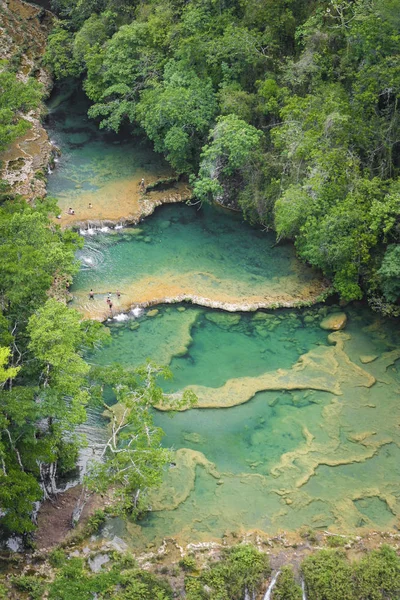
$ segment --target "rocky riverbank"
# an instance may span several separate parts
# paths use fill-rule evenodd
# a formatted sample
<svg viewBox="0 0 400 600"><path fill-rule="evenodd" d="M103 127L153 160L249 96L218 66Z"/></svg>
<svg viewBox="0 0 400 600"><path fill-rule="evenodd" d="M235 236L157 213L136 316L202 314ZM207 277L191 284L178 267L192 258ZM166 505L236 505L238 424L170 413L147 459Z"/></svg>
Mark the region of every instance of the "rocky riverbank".
<svg viewBox="0 0 400 600"><path fill-rule="evenodd" d="M52 86L51 77L42 64L42 59L45 51L47 37L53 25L54 17L50 12L42 8L27 3L22 0L0 0L0 7L1 26L0 31L0 59L12 64L17 71L18 77L21 81L27 81L28 77L33 77L43 84L44 94L48 94ZM31 124L29 131L12 143L0 156L0 178L7 182L15 194L20 194L29 200L46 196L46 185L47 167L54 149L43 126L42 121L44 106L21 116Z"/></svg>

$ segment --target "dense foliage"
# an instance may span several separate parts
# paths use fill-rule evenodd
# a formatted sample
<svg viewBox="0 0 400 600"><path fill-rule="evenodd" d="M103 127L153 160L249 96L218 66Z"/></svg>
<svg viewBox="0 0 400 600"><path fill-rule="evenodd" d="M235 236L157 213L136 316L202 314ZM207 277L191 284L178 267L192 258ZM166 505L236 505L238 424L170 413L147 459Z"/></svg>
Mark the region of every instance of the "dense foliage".
<svg viewBox="0 0 400 600"><path fill-rule="evenodd" d="M223 551L221 559L212 563L202 572L200 577L186 577L185 586L188 600L206 600L210 597L214 600L220 600L243 599L248 593L251 597L260 591L261 587L271 572L268 556L258 551L253 545L238 545Z"/></svg>
<svg viewBox="0 0 400 600"><path fill-rule="evenodd" d="M110 413L111 429L110 439L104 446L101 463L94 465L87 483L87 493L104 490L113 484L121 508L138 512L146 507L146 489L159 483L162 468L169 460L169 453L161 447L162 431L153 426L150 406L163 399L155 380L157 375L167 374L150 365L127 375L117 366L98 370L86 363L85 354L108 339L108 331L97 322L85 320L56 296L65 293L65 285L76 271L75 251L81 244L80 236L68 230L64 232L48 217L55 214L56 204L52 200L39 201L33 206L18 198L8 198L0 206L0 490L1 524L3 531L25 534L35 528L32 519L34 503L55 493L59 476L75 469L78 452L85 440L77 434L77 426L86 421L86 408L89 403L103 405L103 390L106 385L119 403L113 411L104 405Z"/></svg>
<svg viewBox="0 0 400 600"><path fill-rule="evenodd" d="M53 550L46 558L47 564L45 569L35 566L42 575L32 574L32 568L25 574L8 577L0 577L0 598L35 600L46 598L50 600L91 600L94 596L100 600L171 600L178 597L184 597L188 600L242 600L248 598L263 597L272 577L268 555L249 544L241 544L223 550L218 557L205 559L204 555L187 555L176 565L152 566L157 575L140 569L130 554L109 553L103 566L97 572L92 572L90 565L98 551L83 557L72 556L60 549ZM333 550L319 550L309 555L300 565L300 571L295 571L290 564L282 567L271 594L271 600L302 600L303 594L300 583L303 579L307 600L396 600L400 593L400 559L395 550L383 545L379 550L365 552L363 557L350 562L343 551Z"/></svg>
<svg viewBox="0 0 400 600"><path fill-rule="evenodd" d="M30 129L31 124L27 119L23 117L23 114L39 106L42 96L42 87L35 79L31 78L26 82L19 80L16 74L10 68L6 61L0 61L0 152L5 150L10 143Z"/></svg>
<svg viewBox="0 0 400 600"><path fill-rule="evenodd" d="M398 179L400 160L398 101L400 90L400 71L398 55L400 0L264 0L192 0L149 0L138 2L123 0L53 0L53 7L61 19L48 44L47 61L57 77L81 77L85 91L93 103L88 114L99 120L100 126L118 130L123 123L142 128L177 171L190 174L199 200L214 200L241 208L250 220L275 229L279 238L292 238L302 259L321 269L333 282L334 289L345 299L360 298L366 289L373 307L388 312L396 311L400 290L397 282L400 269L398 248L400 201Z"/></svg>
<svg viewBox="0 0 400 600"><path fill-rule="evenodd" d="M400 597L400 559L395 550L387 546L383 546L380 550L370 551L361 560L351 563L343 550L322 550L305 559L301 565L306 587L308 600L376 600L395 599Z"/></svg>

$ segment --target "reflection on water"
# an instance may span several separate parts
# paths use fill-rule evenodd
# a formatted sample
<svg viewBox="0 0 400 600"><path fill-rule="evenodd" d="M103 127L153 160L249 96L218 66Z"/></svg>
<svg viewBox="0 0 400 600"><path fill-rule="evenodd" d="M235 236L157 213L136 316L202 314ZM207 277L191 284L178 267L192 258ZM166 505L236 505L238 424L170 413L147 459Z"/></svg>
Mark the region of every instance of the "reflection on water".
<svg viewBox="0 0 400 600"><path fill-rule="evenodd" d="M349 319L345 334L337 334L344 345L340 355L332 353L331 363L315 365L315 378L319 377L319 368L327 368L341 390L335 394L312 389L314 377L309 373L310 388L259 392L251 401L228 409L193 409L173 416L156 412L156 422L166 433L164 444L177 450L176 467L165 474L165 484L151 499L154 510L139 525L113 519L107 526L108 535L120 534L134 547L174 535L186 543L214 539L232 531L242 532L255 528L270 532L286 529L296 529L304 525L348 531L363 527L387 529L396 526L400 509L400 407L398 401L400 376L396 366L398 359L398 323L381 319L362 307L345 309ZM169 363L174 374L174 381L163 384L167 392L195 384L216 388L233 379L245 382L245 376L259 377L266 372L275 373L284 368L290 370L301 354L335 348L319 325L328 309L324 307L305 310L233 315L204 309L162 306L157 314L110 325L114 342L91 359L102 364L118 360L127 367L137 365L147 357Z"/></svg>

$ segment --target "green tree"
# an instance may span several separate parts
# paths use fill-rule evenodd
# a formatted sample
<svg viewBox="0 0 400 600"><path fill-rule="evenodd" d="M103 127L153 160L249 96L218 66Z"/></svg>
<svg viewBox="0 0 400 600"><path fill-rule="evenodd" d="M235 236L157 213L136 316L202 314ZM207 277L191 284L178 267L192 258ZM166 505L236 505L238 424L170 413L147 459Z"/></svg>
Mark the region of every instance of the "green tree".
<svg viewBox="0 0 400 600"><path fill-rule="evenodd" d="M383 600L387 598L397 598L400 594L400 559L395 550L387 546L382 546L379 550L375 550L370 552L358 562L354 564L355 594L355 599L360 600L367 598L370 600Z"/></svg>
<svg viewBox="0 0 400 600"><path fill-rule="evenodd" d="M400 245L389 245L384 256L381 266L377 273L381 279L381 286L386 300L393 303L397 302L400 296Z"/></svg>
<svg viewBox="0 0 400 600"><path fill-rule="evenodd" d="M197 159L205 135L216 112L216 101L210 80L200 79L195 72L186 69L184 64L171 61L165 67L163 83L155 85L152 89L145 90L141 95L136 114L139 122L148 136L154 143L155 150L165 153L167 159L178 172L184 172L191 171Z"/></svg>
<svg viewBox="0 0 400 600"><path fill-rule="evenodd" d="M304 560L301 567L305 582L307 597L310 600L319 600L323 598L325 600L355 600L355 592L351 566L344 552L339 550L321 550L311 555Z"/></svg>
<svg viewBox="0 0 400 600"><path fill-rule="evenodd" d="M203 201L207 201L221 197L224 192L223 184L228 177L238 174L243 178L250 178L252 171L257 168L257 163L260 157L262 138L262 132L240 119L234 113L223 117L219 117L216 125L209 135L210 143L202 149L199 174L193 185L195 197Z"/></svg>
<svg viewBox="0 0 400 600"><path fill-rule="evenodd" d="M210 565L210 568L202 573L201 581L211 589L211 597L217 600L229 600L233 598L243 598L247 592L251 595L259 592L266 579L271 573L268 556L258 551L254 546L245 544L232 547L228 549L224 550L220 561Z"/></svg>

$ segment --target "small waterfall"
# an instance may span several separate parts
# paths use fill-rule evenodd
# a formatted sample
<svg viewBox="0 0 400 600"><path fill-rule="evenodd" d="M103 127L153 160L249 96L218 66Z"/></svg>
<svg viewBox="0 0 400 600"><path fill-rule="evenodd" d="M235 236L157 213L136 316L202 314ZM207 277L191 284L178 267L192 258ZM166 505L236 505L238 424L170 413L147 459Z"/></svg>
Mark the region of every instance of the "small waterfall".
<svg viewBox="0 0 400 600"><path fill-rule="evenodd" d="M138 306L132 309L131 308L131 312L136 319L144 314L144 309Z"/></svg>
<svg viewBox="0 0 400 600"><path fill-rule="evenodd" d="M303 579L302 579L301 583L302 593L302 600L307 600L307 598L305 588L305 583Z"/></svg>
<svg viewBox="0 0 400 600"><path fill-rule="evenodd" d="M271 596L271 593L276 583L278 577L280 573L280 571L278 571L274 576L272 579L266 592L263 600L270 600Z"/></svg>
<svg viewBox="0 0 400 600"><path fill-rule="evenodd" d="M254 590L251 596L247 588L245 590L245 595L244 600L255 600L255 593Z"/></svg>

